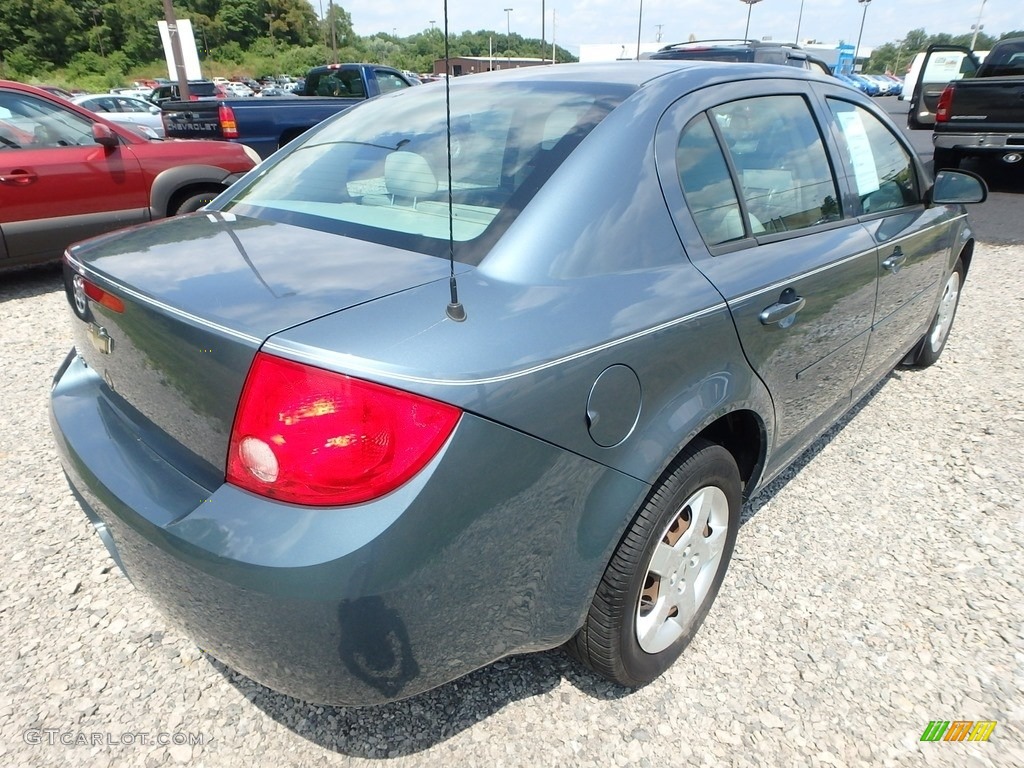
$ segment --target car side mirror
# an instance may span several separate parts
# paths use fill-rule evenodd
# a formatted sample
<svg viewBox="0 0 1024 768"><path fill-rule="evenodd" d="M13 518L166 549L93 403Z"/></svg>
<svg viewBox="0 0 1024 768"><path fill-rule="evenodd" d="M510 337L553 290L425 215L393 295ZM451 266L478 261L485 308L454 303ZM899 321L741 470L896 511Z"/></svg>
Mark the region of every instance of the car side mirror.
<svg viewBox="0 0 1024 768"><path fill-rule="evenodd" d="M116 147L119 143L118 137L108 126L101 123L93 123L92 128L93 139L96 143L108 148Z"/></svg>
<svg viewBox="0 0 1024 768"><path fill-rule="evenodd" d="M967 204L984 202L987 198L988 192L987 185L981 177L971 172L958 170L942 169L936 175L930 197L933 204Z"/></svg>
<svg viewBox="0 0 1024 768"><path fill-rule="evenodd" d="M149 106L149 112L152 114L160 114L161 110L159 106L154 105Z"/></svg>

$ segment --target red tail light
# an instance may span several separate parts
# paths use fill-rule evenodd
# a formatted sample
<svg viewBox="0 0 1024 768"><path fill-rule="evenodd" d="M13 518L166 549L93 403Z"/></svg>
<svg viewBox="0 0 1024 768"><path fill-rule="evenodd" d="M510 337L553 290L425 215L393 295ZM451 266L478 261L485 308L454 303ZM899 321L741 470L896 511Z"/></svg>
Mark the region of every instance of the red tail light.
<svg viewBox="0 0 1024 768"><path fill-rule="evenodd" d="M227 465L227 481L253 493L296 504L323 506L353 504L377 498L403 485L436 455L455 427L462 412L458 408L398 390L261 353L256 356L242 392L231 435Z"/></svg>
<svg viewBox="0 0 1024 768"><path fill-rule="evenodd" d="M86 296L103 306L115 312L124 313L124 304L122 300L116 296L102 289L98 286L86 279L78 277L76 280L81 280L81 285Z"/></svg>
<svg viewBox="0 0 1024 768"><path fill-rule="evenodd" d="M228 139L234 139L239 138L239 134L235 117L231 108L222 104L218 111L218 118L221 128L223 138Z"/></svg>
<svg viewBox="0 0 1024 768"><path fill-rule="evenodd" d="M949 122L953 98L953 87L950 85L945 87L937 103L935 116L936 122Z"/></svg>

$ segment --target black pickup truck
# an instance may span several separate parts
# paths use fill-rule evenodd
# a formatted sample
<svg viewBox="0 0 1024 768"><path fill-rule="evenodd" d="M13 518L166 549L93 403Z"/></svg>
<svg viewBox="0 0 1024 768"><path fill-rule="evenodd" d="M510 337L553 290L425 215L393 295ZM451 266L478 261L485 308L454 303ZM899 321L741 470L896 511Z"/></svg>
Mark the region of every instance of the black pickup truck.
<svg viewBox="0 0 1024 768"><path fill-rule="evenodd" d="M353 63L314 67L306 76L304 90L295 98L237 98L202 101L170 101L160 105L167 138L203 138L224 140L245 144L265 158L297 136L329 117L371 97L412 86L414 82L400 71L386 66Z"/></svg>
<svg viewBox="0 0 1024 768"><path fill-rule="evenodd" d="M1024 37L999 41L982 62L967 48L948 45L930 46L922 63L908 116L910 129L933 129L934 169L956 168L965 157L995 157L1009 164L1020 164L1024 158Z"/></svg>

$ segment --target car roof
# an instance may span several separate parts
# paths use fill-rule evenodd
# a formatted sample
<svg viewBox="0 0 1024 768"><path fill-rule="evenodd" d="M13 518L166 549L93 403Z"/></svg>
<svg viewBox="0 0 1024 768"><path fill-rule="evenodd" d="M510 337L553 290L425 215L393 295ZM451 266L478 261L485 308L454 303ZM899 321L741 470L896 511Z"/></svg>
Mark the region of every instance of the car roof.
<svg viewBox="0 0 1024 768"><path fill-rule="evenodd" d="M781 66L777 64L723 62L706 60L643 59L611 62L559 64L555 67L535 66L481 73L453 79L453 83L464 80L486 78L511 82L539 80L569 83L605 83L639 88L660 79L677 77L686 81L684 88L696 88L714 79L734 80L738 78L813 79L824 79L824 75L800 68Z"/></svg>

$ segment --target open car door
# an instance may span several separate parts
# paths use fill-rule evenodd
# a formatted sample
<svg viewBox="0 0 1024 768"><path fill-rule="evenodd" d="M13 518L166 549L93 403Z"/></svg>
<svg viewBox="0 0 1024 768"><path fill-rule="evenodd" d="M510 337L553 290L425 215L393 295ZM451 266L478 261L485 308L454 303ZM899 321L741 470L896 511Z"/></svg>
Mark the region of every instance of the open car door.
<svg viewBox="0 0 1024 768"><path fill-rule="evenodd" d="M935 113L938 100L946 86L952 81L973 77L979 66L979 61L971 50L963 46L945 45L931 45L927 50L919 70L908 115L908 126L912 129L933 129L935 122Z"/></svg>

